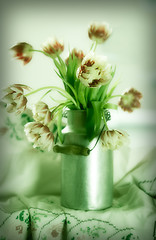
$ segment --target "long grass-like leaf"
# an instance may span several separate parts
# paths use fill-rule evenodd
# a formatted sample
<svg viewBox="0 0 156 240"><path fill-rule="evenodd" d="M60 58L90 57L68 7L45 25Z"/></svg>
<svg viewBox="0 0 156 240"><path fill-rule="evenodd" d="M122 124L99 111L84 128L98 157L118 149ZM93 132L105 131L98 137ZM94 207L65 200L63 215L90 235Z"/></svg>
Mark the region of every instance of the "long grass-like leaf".
<svg viewBox="0 0 156 240"><path fill-rule="evenodd" d="M58 70L62 78L65 78L66 73L59 62L55 59L53 59L54 63Z"/></svg>
<svg viewBox="0 0 156 240"><path fill-rule="evenodd" d="M58 136L61 143L63 143L63 139L62 128L62 116L63 108L61 108L58 112L57 128Z"/></svg>
<svg viewBox="0 0 156 240"><path fill-rule="evenodd" d="M51 89L47 91L40 99L40 101L53 90Z"/></svg>
<svg viewBox="0 0 156 240"><path fill-rule="evenodd" d="M95 134L98 134L99 133L102 119L102 103L98 101L92 101L92 105L94 110L94 130Z"/></svg>
<svg viewBox="0 0 156 240"><path fill-rule="evenodd" d="M86 87L80 82L79 81L78 94L78 99L81 104L82 104L84 110L85 109L86 109L87 106L85 97L85 93Z"/></svg>
<svg viewBox="0 0 156 240"><path fill-rule="evenodd" d="M111 89L107 95L107 97L113 96L112 95L113 93L119 83L119 78L113 85Z"/></svg>

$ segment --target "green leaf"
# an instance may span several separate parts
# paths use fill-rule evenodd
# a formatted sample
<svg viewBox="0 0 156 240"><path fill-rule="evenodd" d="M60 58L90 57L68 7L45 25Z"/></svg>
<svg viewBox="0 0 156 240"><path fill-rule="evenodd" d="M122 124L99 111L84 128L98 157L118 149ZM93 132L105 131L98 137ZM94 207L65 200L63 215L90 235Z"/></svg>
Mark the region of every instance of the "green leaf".
<svg viewBox="0 0 156 240"><path fill-rule="evenodd" d="M114 71L113 69L111 76L112 74L112 78L113 78L116 72L116 66L115 64Z"/></svg>
<svg viewBox="0 0 156 240"><path fill-rule="evenodd" d="M94 130L95 134L98 134L100 130L102 118L102 103L99 101L92 101L92 105L94 110Z"/></svg>
<svg viewBox="0 0 156 240"><path fill-rule="evenodd" d="M51 89L49 90L44 94L43 95L40 99L40 101L53 90Z"/></svg>
<svg viewBox="0 0 156 240"><path fill-rule="evenodd" d="M107 103L103 105L103 108L109 109L113 109L117 110L118 109L118 105L111 103Z"/></svg>
<svg viewBox="0 0 156 240"><path fill-rule="evenodd" d="M54 63L58 70L62 78L65 78L65 74L66 74L60 63L55 59L53 59Z"/></svg>
<svg viewBox="0 0 156 240"><path fill-rule="evenodd" d="M69 54L68 62L67 67L67 73L66 78L68 83L70 83L74 88L74 86L76 79L76 71L78 67L78 63L76 58L74 54L73 55Z"/></svg>
<svg viewBox="0 0 156 240"><path fill-rule="evenodd" d="M107 97L107 93L109 85L109 83L105 85L104 86L103 91L101 95L100 100L101 101L103 102L106 98Z"/></svg>
<svg viewBox="0 0 156 240"><path fill-rule="evenodd" d="M86 103L85 93L86 87L80 82L79 81L78 92L78 99L81 104L82 104L84 110L85 109L86 109L87 104Z"/></svg>
<svg viewBox="0 0 156 240"><path fill-rule="evenodd" d="M58 132L58 136L61 143L63 143L63 139L62 128L62 109L64 108L61 108L58 112L58 119L57 124Z"/></svg>
<svg viewBox="0 0 156 240"><path fill-rule="evenodd" d="M105 90L106 86L105 85L101 86L98 90L97 96L97 100L100 101L103 96L103 95L105 92Z"/></svg>
<svg viewBox="0 0 156 240"><path fill-rule="evenodd" d="M119 83L119 78L114 84L111 89L107 95L107 99L108 98L111 96L112 96L113 93Z"/></svg>

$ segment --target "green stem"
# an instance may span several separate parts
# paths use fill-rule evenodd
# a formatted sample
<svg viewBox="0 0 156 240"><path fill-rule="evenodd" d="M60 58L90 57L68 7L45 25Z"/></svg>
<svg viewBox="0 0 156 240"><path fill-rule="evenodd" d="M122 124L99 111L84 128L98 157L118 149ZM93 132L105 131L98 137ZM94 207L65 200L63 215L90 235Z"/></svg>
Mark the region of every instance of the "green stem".
<svg viewBox="0 0 156 240"><path fill-rule="evenodd" d="M30 92L30 93L25 94L25 97L29 96L38 92L42 90L49 89L54 89L62 91L62 89L58 87L50 86L45 86L47 87L42 87Z"/></svg>
<svg viewBox="0 0 156 240"><path fill-rule="evenodd" d="M51 55L41 50L39 50L33 49L29 51L34 52L38 52L43 54L53 59L54 61L54 57Z"/></svg>
<svg viewBox="0 0 156 240"><path fill-rule="evenodd" d="M75 90L71 84L70 84L66 81L62 79L62 80L72 91L74 95L77 102L78 107L80 108L80 104L79 103L77 94Z"/></svg>
<svg viewBox="0 0 156 240"><path fill-rule="evenodd" d="M96 40L95 45L93 51L94 53L96 49L98 44Z"/></svg>
<svg viewBox="0 0 156 240"><path fill-rule="evenodd" d="M74 100L72 96L62 89L58 87L50 86L45 86L47 87L42 87L35 90L27 94L25 94L25 97L29 96L38 92L42 90L49 89L57 90L59 92L63 92L61 93L65 94L65 96L66 98L71 100L74 104L76 106L79 108L79 106L77 106L77 104L75 100Z"/></svg>
<svg viewBox="0 0 156 240"><path fill-rule="evenodd" d="M109 100L116 97L121 97L123 95L113 95L115 96L111 96L105 99L106 102L108 102L108 100Z"/></svg>
<svg viewBox="0 0 156 240"><path fill-rule="evenodd" d="M90 51L93 49L95 42L93 42L91 46Z"/></svg>
<svg viewBox="0 0 156 240"><path fill-rule="evenodd" d="M106 130L109 130L106 120L104 112L103 113L103 119Z"/></svg>
<svg viewBox="0 0 156 240"><path fill-rule="evenodd" d="M33 49L34 50L29 50L33 52L38 52L43 54L51 58L54 62L56 67L57 67L56 62L56 61L53 56L41 50L37 50ZM62 78L63 83L67 84L70 88L74 94L77 102L78 107L80 108L80 107L77 96L76 92L72 86ZM57 54L56 54L59 60L60 62L61 60L61 59L59 55ZM65 79L65 76L64 77Z"/></svg>

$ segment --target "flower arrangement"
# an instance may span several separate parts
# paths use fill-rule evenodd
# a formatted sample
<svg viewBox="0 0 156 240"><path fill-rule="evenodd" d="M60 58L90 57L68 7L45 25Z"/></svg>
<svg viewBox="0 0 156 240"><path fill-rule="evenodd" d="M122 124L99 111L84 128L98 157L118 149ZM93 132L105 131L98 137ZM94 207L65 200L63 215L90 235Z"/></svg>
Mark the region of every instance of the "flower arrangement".
<svg viewBox="0 0 156 240"><path fill-rule="evenodd" d="M33 90L28 86L21 84L14 84L5 89L6 94L3 98L3 102L6 102L6 111L21 114L26 111L29 96L38 92L42 92L41 100L33 105L31 122L27 122L24 127L24 130L28 140L32 143L34 148L39 148L42 150L52 150L56 143L63 143L62 127L63 128L62 118L65 114L65 109L78 110L85 110L87 114L87 128L88 138L91 140L98 136L104 149L108 149L115 150L125 143L128 135L125 131L115 130L109 130L107 123L111 118L110 109L117 109L119 105L124 111L132 112L135 109L140 107L140 99L142 98L142 94L138 91L132 88L127 92L122 95L114 95L114 91L118 84L118 80L113 84L116 67L113 67L108 61L106 56L100 56L95 53L97 46L104 43L110 37L112 30L107 23L92 23L88 29L88 35L92 42L91 48L87 54L84 54L82 50L73 49L69 54L68 58L64 60L60 56L64 49L64 43L55 39L51 39L43 45L42 50L35 50L30 44L25 42L19 43L11 48L14 53L14 57L22 61L26 65L31 61L34 53L39 52L52 59L53 63L57 70L56 73L62 81L64 85L64 89L54 86L47 86ZM53 101L52 94L53 91L57 91L65 99L56 104L56 106L49 106L43 101L44 97L49 95ZM120 96L119 104L114 104L110 102L112 98L119 98Z"/></svg>

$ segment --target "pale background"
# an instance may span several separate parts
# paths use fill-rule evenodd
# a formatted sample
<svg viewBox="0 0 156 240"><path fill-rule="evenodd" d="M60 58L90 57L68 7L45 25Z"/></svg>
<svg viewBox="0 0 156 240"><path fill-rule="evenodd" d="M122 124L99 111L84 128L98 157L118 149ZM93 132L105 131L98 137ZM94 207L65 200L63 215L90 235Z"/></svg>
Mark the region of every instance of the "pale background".
<svg viewBox="0 0 156 240"><path fill-rule="evenodd" d="M156 118L155 107L156 74L155 69L155 47L156 37L155 18L156 14L155 1L70 1L16 1L2 1L0 13L1 53L0 70L1 74L0 88L4 88L13 83L22 83L30 86L34 89L43 86L49 85L62 86L61 80L56 75L54 71L54 66L51 60L44 56L38 53L34 54L32 61L27 65L23 67L22 63L13 59L9 48L18 43L24 41L30 43L35 49L40 49L43 42L50 37L56 37L63 40L65 45L65 50L62 55L65 59L68 54L68 49L76 48L82 49L86 54L92 44L87 35L88 25L94 21L107 21L113 27L113 33L110 39L103 45L97 47L97 53L108 56L109 62L117 65L117 71L116 78L120 76L121 82L117 90L118 93L122 93L132 87L141 91L143 95L142 108L136 111L132 114L124 113L120 110L116 112L112 111L112 120L109 125L113 128L120 128L128 131L131 139L130 147L131 151L126 150L115 152L115 157L119 161L114 163L118 172L122 175L143 158L155 145L155 136L156 132L155 121ZM32 160L30 156L22 154L22 149L19 158L23 158L21 165L26 167L16 181L14 177L18 175L22 168L18 169L19 160L15 157L10 158L13 150L17 154L22 143L11 143L6 139L10 145L5 144L1 144L1 158L2 162L1 167L3 173L0 178L5 182L2 193L7 192L8 187L13 192L18 185L19 193L25 187L25 192L30 193L30 186L32 186L32 182L39 185L38 180L42 174L46 176L47 171L53 171L53 167L50 160L42 161ZM51 192L51 190L39 190L42 192ZM54 170L53 177L59 177L57 175ZM37 100L37 96L34 96L33 103ZM8 175L11 176L9 180L5 180ZM43 179L48 182L50 178ZM114 176L117 181L119 176ZM59 192L58 188L53 192ZM2 159L7 158L7 160Z"/></svg>

